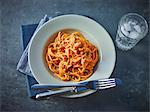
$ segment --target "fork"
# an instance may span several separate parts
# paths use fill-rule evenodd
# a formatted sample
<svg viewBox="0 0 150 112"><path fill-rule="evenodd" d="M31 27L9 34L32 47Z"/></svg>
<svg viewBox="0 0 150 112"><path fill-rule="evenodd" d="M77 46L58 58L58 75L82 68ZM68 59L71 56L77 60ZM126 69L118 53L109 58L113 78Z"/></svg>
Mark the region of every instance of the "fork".
<svg viewBox="0 0 150 112"><path fill-rule="evenodd" d="M44 85L36 84L31 87L31 88L36 90L43 89L43 88L47 90L50 89L55 89L53 88L57 89L56 88L58 89L59 87L59 90L50 90L50 91L37 94L36 97L37 98L45 97L53 95L62 94L69 92L77 92L75 93L80 92L88 89L95 90L99 90L106 89L114 87L119 84L122 84L122 81L119 79L112 78L110 79L104 79L100 80L92 81L81 83L77 85L66 85L68 86L64 85L55 85L55 86L50 84L48 85Z"/></svg>
<svg viewBox="0 0 150 112"><path fill-rule="evenodd" d="M46 90L59 88L70 87L85 87L85 88L94 90L105 89L112 87L116 87L115 86L122 83L123 82L119 79L115 78L111 78L109 79L103 79L91 81L81 83L77 84L65 85L51 84L45 84L47 85L43 84L34 84L31 88L34 90L41 90L39 89ZM81 88L76 88L79 89Z"/></svg>

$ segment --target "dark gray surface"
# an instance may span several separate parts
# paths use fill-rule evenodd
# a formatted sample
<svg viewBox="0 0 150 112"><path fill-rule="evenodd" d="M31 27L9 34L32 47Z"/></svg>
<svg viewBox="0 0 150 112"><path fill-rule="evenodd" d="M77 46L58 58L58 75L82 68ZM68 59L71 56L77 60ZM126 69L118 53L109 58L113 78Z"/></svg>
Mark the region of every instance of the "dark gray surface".
<svg viewBox="0 0 150 112"><path fill-rule="evenodd" d="M125 14L129 12L136 12L140 14L149 20L148 16L149 12L149 0L84 0L25 0L0 0L0 20L1 18L0 25L0 72L1 92L0 90L1 98L1 110L4 111L102 111L106 110L113 111L122 111L120 110L129 111L148 111L149 109L149 57L148 58L149 53L148 49L149 41L149 35L144 38L141 42L130 51L124 52L116 48L117 56L117 60L115 69L111 77L117 77L121 79L125 84L121 87L116 89L112 89L90 95L86 97L74 99L69 99L58 97L51 97L47 100L36 101L28 98L26 88L25 80L25 76L20 73L16 71L16 66L19 59L21 55L21 37L20 25L25 24L37 23L46 13L50 16L55 16L60 14L64 14L71 13L80 14L89 16L93 18L103 25L110 34L114 41L116 32L119 19Z"/></svg>

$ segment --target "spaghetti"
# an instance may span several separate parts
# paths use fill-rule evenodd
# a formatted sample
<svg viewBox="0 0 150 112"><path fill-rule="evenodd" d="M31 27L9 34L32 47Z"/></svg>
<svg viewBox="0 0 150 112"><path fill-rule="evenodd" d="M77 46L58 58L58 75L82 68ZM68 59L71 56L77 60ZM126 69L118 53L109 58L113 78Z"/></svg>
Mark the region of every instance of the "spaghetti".
<svg viewBox="0 0 150 112"><path fill-rule="evenodd" d="M80 32L76 32L70 33L72 34L62 32L58 32L58 33L53 43L50 43L46 49L46 54L45 56L48 67L54 74L62 80L65 81L73 81L77 82L85 80L91 76L93 72L94 67L98 61L99 58L98 53L98 49L87 40L84 37Z"/></svg>

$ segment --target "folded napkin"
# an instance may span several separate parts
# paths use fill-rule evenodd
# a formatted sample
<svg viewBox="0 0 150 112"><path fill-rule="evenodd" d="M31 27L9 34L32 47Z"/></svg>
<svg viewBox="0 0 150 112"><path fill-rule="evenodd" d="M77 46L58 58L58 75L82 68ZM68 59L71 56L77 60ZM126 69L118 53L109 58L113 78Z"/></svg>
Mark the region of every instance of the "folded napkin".
<svg viewBox="0 0 150 112"><path fill-rule="evenodd" d="M35 91L31 89L31 86L34 84L38 84L38 83L33 76L30 69L28 62L28 50L30 42L30 40L36 32L37 30L38 29L46 22L50 19L51 19L51 17L47 17L47 15L45 15L43 19L40 20L39 24L26 25L22 25L21 27L22 31L22 35L21 40L22 38L23 50L24 50L22 55L17 65L17 70L26 75L26 79L28 94L29 97L34 98L35 98L35 95L42 92L47 92L45 91Z"/></svg>
<svg viewBox="0 0 150 112"><path fill-rule="evenodd" d="M43 19L42 18L38 25L35 25L36 29L34 27L33 30L35 30L34 33L29 31L31 30L29 28L28 31L29 33L23 35L23 45L24 43L23 47L25 48L23 53L21 57L17 66L17 70L18 70L22 73L32 76L30 68L28 62L28 50L30 42L29 43L30 37L31 39L36 32L44 23L50 19L51 18L46 17L48 16L46 14ZM22 29L22 33L24 33L25 30L28 30L26 29ZM24 36L27 36L25 39Z"/></svg>

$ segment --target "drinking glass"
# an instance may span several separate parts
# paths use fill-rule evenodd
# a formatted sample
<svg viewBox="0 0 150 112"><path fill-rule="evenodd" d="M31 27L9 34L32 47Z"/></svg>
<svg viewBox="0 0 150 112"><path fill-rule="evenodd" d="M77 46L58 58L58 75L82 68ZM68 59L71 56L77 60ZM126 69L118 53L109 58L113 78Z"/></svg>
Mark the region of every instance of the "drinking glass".
<svg viewBox="0 0 150 112"><path fill-rule="evenodd" d="M128 50L135 46L141 39L145 37L148 31L148 25L145 19L140 15L136 13L129 13L125 15L121 18L121 19L119 23L116 37L116 43L117 47L121 49L122 50Z"/></svg>

